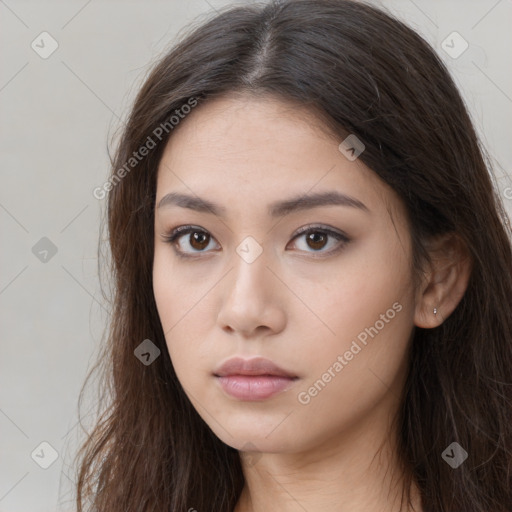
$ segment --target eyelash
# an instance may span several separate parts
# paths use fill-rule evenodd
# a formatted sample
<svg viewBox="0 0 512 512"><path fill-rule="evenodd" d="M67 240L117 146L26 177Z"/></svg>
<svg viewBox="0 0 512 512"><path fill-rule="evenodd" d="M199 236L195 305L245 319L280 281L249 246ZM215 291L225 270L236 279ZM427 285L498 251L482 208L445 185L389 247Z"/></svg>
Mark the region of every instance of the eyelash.
<svg viewBox="0 0 512 512"><path fill-rule="evenodd" d="M176 228L169 233L161 235L164 242L172 245L175 252L180 258L189 259L197 258L199 256L193 256L177 249L176 241L183 236L195 232L209 235L208 231L191 225L184 225ZM306 235L312 233L319 233L330 236L341 242L342 242L339 246L321 254L330 255L334 255L343 249L350 240L346 235L327 228L308 225L298 230L293 237L291 241L296 239L303 235ZM199 255L206 251L195 251L195 253ZM325 257L323 256L312 256L314 258ZM313 251L313 255L316 252L321 252L319 251Z"/></svg>

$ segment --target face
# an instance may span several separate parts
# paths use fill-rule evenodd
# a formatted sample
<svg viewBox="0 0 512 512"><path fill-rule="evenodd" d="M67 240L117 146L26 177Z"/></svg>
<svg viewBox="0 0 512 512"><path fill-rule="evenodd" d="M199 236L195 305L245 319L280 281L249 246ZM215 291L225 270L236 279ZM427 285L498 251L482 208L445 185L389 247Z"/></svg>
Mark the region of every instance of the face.
<svg viewBox="0 0 512 512"><path fill-rule="evenodd" d="M413 326L414 296L412 287L410 235L403 205L395 193L358 159L349 159L338 148L341 141L327 135L313 114L274 99L232 96L201 104L185 118L169 140L159 164L155 211L154 293L171 360L179 380L194 407L216 435L227 444L240 450L249 445L265 452L290 452L310 449L369 424L379 425L395 406L407 366L406 355ZM231 376L220 376L222 365L235 356L249 361L243 369L231 367ZM284 371L278 377L268 364L256 368L249 364L263 357ZM183 194L191 198L172 199L168 194Z"/></svg>

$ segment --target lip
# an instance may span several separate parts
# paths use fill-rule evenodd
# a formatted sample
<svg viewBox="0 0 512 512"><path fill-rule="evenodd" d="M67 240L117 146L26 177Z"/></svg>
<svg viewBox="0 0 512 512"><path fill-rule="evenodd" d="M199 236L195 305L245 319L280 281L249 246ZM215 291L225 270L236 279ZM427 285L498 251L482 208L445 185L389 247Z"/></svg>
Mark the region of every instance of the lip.
<svg viewBox="0 0 512 512"><path fill-rule="evenodd" d="M250 359L246 359L239 357L233 357L225 362L214 371L214 375L220 377L236 375L259 376L267 375L268 376L272 376L292 378L296 378L297 376L281 368L270 360L262 357L258 357Z"/></svg>
<svg viewBox="0 0 512 512"><path fill-rule="evenodd" d="M247 360L239 357L229 359L214 371L214 375L225 392L235 398L248 401L261 400L267 399L276 394L289 389L299 377L290 372L281 368L268 359L260 357Z"/></svg>

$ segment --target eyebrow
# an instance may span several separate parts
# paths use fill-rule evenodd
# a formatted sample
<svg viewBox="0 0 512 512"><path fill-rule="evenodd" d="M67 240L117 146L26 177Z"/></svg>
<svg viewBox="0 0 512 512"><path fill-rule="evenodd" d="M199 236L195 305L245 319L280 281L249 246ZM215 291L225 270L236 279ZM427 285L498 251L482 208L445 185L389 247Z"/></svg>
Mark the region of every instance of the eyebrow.
<svg viewBox="0 0 512 512"><path fill-rule="evenodd" d="M369 213L370 211L368 207L358 199L336 191L326 191L317 193L298 196L272 203L268 206L268 215L274 218L284 216L290 213L309 209L322 206L344 206L356 208ZM159 202L157 208L159 209L168 206L177 206L193 210L199 212L209 213L224 218L228 212L226 208L211 201L198 197L176 192L172 192L165 195Z"/></svg>

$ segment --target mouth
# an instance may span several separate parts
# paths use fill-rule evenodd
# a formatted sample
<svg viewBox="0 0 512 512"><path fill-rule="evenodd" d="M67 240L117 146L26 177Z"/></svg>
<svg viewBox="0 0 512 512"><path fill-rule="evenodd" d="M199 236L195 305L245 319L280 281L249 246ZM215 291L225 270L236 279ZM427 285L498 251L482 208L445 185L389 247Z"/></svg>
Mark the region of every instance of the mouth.
<svg viewBox="0 0 512 512"><path fill-rule="evenodd" d="M229 395L240 400L249 401L260 400L264 400L286 390L290 389L298 378L287 377L272 375L230 375L226 376L216 376L216 378L225 392Z"/></svg>
<svg viewBox="0 0 512 512"><path fill-rule="evenodd" d="M216 370L213 374L216 379L225 393L239 400L249 401L264 400L286 390L290 389L299 378L291 372L281 368L271 361L264 358L256 358L248 360L238 357L228 360Z"/></svg>

